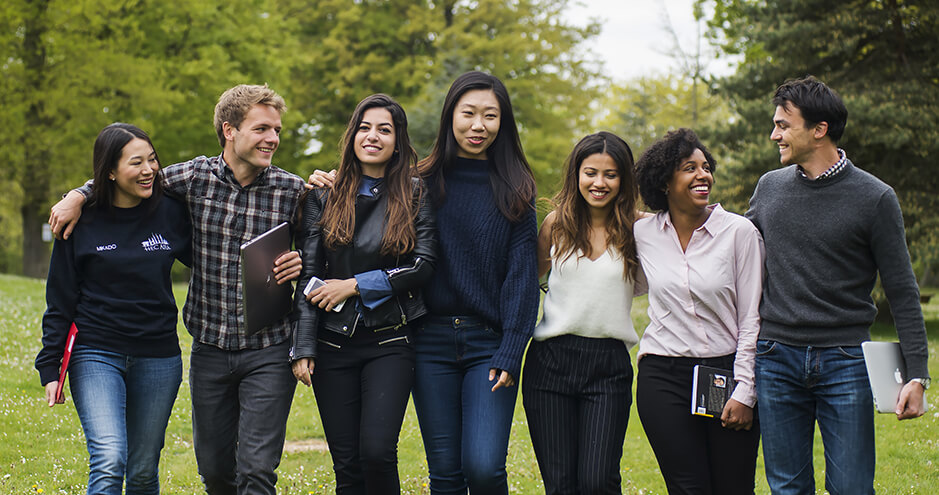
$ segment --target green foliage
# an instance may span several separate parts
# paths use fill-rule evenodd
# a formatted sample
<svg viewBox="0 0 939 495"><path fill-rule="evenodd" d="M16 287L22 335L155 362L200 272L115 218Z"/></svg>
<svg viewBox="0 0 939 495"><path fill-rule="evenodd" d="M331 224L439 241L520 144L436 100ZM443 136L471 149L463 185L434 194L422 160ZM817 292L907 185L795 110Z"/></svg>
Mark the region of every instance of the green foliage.
<svg viewBox="0 0 939 495"><path fill-rule="evenodd" d="M10 0L0 5L0 122L9 132L0 149L12 169L0 179L3 190L23 191L0 204L0 239L24 240L20 257L11 242L0 245L0 269L22 260L29 275L43 276L49 248L37 239L49 205L61 194L90 177L92 144L99 129L114 121L133 122L150 133L164 164L220 152L210 118L219 93L238 83L267 83L284 96L288 104L277 162L282 168L304 175L316 168L332 168L338 159L338 143L356 102L371 93L386 92L400 101L408 111L412 138L422 157L430 148L439 122L440 106L451 81L466 70L486 70L503 79L512 95L524 145L539 183L553 183L564 156L590 122L582 109L599 94L594 84L599 64L578 54L581 43L600 32L596 23L583 28L570 25L560 17L569 0L448 0L440 2L425 0L217 0L194 2L185 0L101 2L90 0Z"/></svg>
<svg viewBox="0 0 939 495"><path fill-rule="evenodd" d="M338 144L355 104L370 93L385 92L398 100L408 111L411 138L422 157L430 150L439 122L440 109L449 85L458 75L469 70L484 70L501 78L509 89L525 149L540 183L550 183L571 145L589 122L582 108L598 94L593 84L599 66L590 59L584 60L577 49L585 40L599 32L596 23L583 28L567 25L560 16L568 0L502 2L497 0L435 2L407 0L349 2L344 0L282 0L282 12L300 35L299 45L308 48L303 64L296 65L293 74L303 96L295 102L309 118L308 125L292 143L285 139L280 154L286 150L302 174L317 168L332 168L337 160ZM311 137L322 144L321 150L306 156L304 152Z"/></svg>
<svg viewBox="0 0 939 495"><path fill-rule="evenodd" d="M773 106L770 101L774 88L787 79L812 74L829 84L844 98L850 115L841 145L855 164L894 186L903 206L908 238L917 267L928 270L939 258L939 197L939 177L934 172L939 143L939 4L930 0L850 0L836 3L822 0L798 0L783 2L768 2L757 0L700 0L714 5L711 38L721 43L725 53L745 56L736 73L718 81L719 90L732 104L740 119L730 125L712 126L709 141L720 146L716 154L733 167L733 206L742 211L759 175L778 166L778 153L768 138L772 125Z"/></svg>
<svg viewBox="0 0 939 495"><path fill-rule="evenodd" d="M722 123L729 121L732 115L726 102L710 92L706 84L700 83L695 87L689 76L664 75L666 76L646 77L612 85L599 104L606 115L600 120L599 127L608 129L624 138L631 146L637 158L643 150L670 130L682 127L697 128L702 124ZM691 110L696 90L697 96L698 113L696 122Z"/></svg>
<svg viewBox="0 0 939 495"><path fill-rule="evenodd" d="M2 180L18 184L24 193L17 207L23 226L23 260L27 274L43 276L48 250L38 239L38 226L46 219L48 205L61 193L90 177L92 144L99 129L114 121L133 122L150 133L165 164L201 154L215 154L219 150L210 121L215 100L222 90L241 82L269 82L274 86L288 86L287 70L293 50L283 50L284 56L272 57L270 53L289 44L279 18L264 14L270 2L259 0L231 0L224 2L153 1L101 2L89 0L50 0L42 1L10 0L0 7L0 45L5 63L0 68L0 120L8 134L0 144L0 152L11 166L9 175ZM13 212L3 209L4 223Z"/></svg>

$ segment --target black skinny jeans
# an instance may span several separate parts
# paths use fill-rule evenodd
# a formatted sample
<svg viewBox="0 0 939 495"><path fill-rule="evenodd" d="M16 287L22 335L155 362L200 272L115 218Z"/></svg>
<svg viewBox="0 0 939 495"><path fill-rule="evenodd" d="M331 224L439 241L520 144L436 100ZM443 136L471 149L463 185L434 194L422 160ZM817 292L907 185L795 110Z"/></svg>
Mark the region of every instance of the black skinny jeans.
<svg viewBox="0 0 939 495"><path fill-rule="evenodd" d="M350 338L321 328L319 334L318 355L314 362L312 380L317 403L336 473L336 492L340 495L400 494L400 485L397 468L397 443L414 377L414 352L407 326L395 331L389 330L376 332L359 327Z"/></svg>

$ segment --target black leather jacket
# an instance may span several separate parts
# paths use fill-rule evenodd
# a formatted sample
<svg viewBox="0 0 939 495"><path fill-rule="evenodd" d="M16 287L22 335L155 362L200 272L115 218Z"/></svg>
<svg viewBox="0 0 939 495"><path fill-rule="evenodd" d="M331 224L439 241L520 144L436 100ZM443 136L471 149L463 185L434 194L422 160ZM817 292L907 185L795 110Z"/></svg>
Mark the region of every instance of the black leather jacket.
<svg viewBox="0 0 939 495"><path fill-rule="evenodd" d="M317 357L317 333L323 329L346 335L361 331L396 328L427 313L419 288L431 279L436 258L437 236L434 211L425 190L422 195L420 180L415 179L415 202L419 202L415 220L416 240L413 252L399 256L382 255L380 251L382 235L384 231L387 200L383 182L376 185L372 196L358 195L356 199L355 228L352 243L330 250L323 245L320 222L328 191L324 189L311 190L302 206L302 221L295 238L295 246L302 251L303 264L295 292L292 317L294 321L293 344L290 355L291 361L306 357ZM306 301L303 290L314 275L322 279L348 279L357 274L378 269L384 270L387 274L394 293L394 297L372 310L365 308L358 296L350 297L339 312L326 312ZM360 305L363 310L361 316L356 309Z"/></svg>

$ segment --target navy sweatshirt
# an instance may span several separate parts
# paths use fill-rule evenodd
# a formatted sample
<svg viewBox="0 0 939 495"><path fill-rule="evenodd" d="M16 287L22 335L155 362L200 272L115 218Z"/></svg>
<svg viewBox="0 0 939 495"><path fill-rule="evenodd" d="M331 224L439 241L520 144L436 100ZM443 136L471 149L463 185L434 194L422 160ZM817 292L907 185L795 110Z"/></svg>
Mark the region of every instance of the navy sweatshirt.
<svg viewBox="0 0 939 495"><path fill-rule="evenodd" d="M495 203L489 177L489 161L459 158L444 172L445 199L436 212L439 236L438 259L433 278L424 291L425 301L431 313L437 315L475 315L481 317L503 335L501 347L492 358L490 367L508 371L515 379L519 379L522 356L534 329L540 295L537 278L536 255L537 222L534 207L520 222L512 223L500 211Z"/></svg>
<svg viewBox="0 0 939 495"><path fill-rule="evenodd" d="M68 240L55 240L46 287L47 309L43 317L43 347L34 362L43 384L56 380L70 324L74 321L78 329L76 344L134 356L155 357L170 357L180 353L176 331L177 307L172 291L170 272L175 258L189 266L191 262L191 230L189 214L184 204L164 196L152 210L149 199L134 208L99 210L89 206L85 208L78 224Z"/></svg>

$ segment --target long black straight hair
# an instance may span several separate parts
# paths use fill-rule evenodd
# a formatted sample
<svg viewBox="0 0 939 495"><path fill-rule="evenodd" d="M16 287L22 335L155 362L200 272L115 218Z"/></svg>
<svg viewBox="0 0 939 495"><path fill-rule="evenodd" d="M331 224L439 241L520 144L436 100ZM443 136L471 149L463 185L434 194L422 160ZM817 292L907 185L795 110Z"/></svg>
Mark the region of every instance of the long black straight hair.
<svg viewBox="0 0 939 495"><path fill-rule="evenodd" d="M497 208L512 223L521 220L533 207L533 201L536 195L536 187L533 175L522 148L511 103L507 89L497 77L483 72L473 71L462 74L452 84L445 99L437 135L430 155L418 164L421 175L425 178L435 203L440 205L447 195L443 172L456 161L459 146L453 134L453 116L457 103L466 92L473 90L492 90L500 106L500 128L495 139L486 151L490 164L490 181Z"/></svg>

